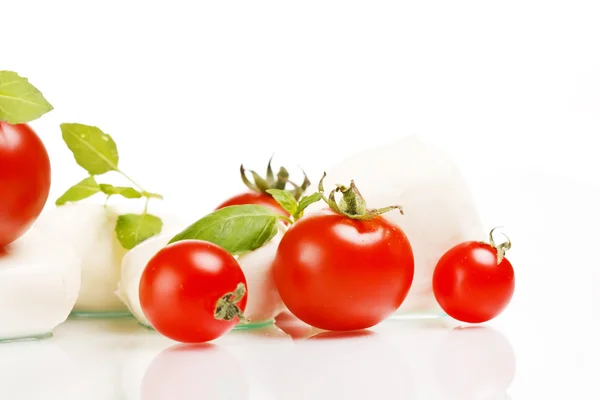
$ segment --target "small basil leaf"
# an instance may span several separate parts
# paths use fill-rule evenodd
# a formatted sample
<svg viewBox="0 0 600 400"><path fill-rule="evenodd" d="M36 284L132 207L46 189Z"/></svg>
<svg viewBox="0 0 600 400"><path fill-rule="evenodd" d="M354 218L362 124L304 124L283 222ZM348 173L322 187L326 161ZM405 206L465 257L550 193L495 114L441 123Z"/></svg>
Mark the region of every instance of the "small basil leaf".
<svg viewBox="0 0 600 400"><path fill-rule="evenodd" d="M100 190L105 194L110 196L115 195L120 195L126 198L133 199L142 197L142 193L133 188L129 187L115 186L108 184L99 184Z"/></svg>
<svg viewBox="0 0 600 400"><path fill-rule="evenodd" d="M277 233L277 223L280 216L264 206L253 205L228 206L215 211L202 218L171 239L170 243L188 239L203 240L213 243L223 248L233 255L241 254L259 248L274 237Z"/></svg>
<svg viewBox="0 0 600 400"><path fill-rule="evenodd" d="M148 192L144 191L142 194L144 197L160 199L163 199L163 196L159 194Z"/></svg>
<svg viewBox="0 0 600 400"><path fill-rule="evenodd" d="M0 120L5 121L11 124L18 124L30 122L40 117L49 111L53 110L53 106L46 100L40 91L36 88L25 78L12 71L0 71Z"/></svg>
<svg viewBox="0 0 600 400"><path fill-rule="evenodd" d="M73 154L77 163L92 175L99 175L111 171L118 171L118 166L119 156L116 144L112 138L97 127L74 123L64 123L60 125L63 139Z"/></svg>
<svg viewBox="0 0 600 400"><path fill-rule="evenodd" d="M322 198L320 193L314 193L308 196L304 196L300 201L296 212L296 215L300 215L308 206L321 200Z"/></svg>
<svg viewBox="0 0 600 400"><path fill-rule="evenodd" d="M297 211L298 204L295 198L289 191L277 189L270 189L265 192L270 194L290 215L295 215Z"/></svg>
<svg viewBox="0 0 600 400"><path fill-rule="evenodd" d="M90 176L70 188L60 197L56 201L56 205L60 206L65 204L68 202L73 202L85 199L101 191L100 187L95 180L93 176Z"/></svg>
<svg viewBox="0 0 600 400"><path fill-rule="evenodd" d="M118 240L125 249L131 249L145 240L160 233L162 229L163 224L161 219L153 215L147 214L125 214L118 217L117 223L115 229Z"/></svg>

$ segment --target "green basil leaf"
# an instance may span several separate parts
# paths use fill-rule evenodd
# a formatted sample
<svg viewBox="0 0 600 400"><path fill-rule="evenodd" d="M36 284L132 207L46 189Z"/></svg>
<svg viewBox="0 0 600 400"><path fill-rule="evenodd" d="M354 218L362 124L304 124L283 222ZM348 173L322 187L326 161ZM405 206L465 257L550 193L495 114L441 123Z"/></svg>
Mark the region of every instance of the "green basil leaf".
<svg viewBox="0 0 600 400"><path fill-rule="evenodd" d="M295 215L300 215L308 206L321 200L322 198L320 193L314 193L310 195L302 198L301 198Z"/></svg>
<svg viewBox="0 0 600 400"><path fill-rule="evenodd" d="M144 197L160 199L163 199L163 196L159 194L144 191L142 194Z"/></svg>
<svg viewBox="0 0 600 400"><path fill-rule="evenodd" d="M133 188L129 187L115 186L108 184L100 184L99 186L101 191L105 194L110 196L115 195L120 195L126 198L133 199L142 197L142 193Z"/></svg>
<svg viewBox="0 0 600 400"><path fill-rule="evenodd" d="M298 204L294 196L289 191L277 189L270 189L265 192L270 194L290 215L295 215L297 211Z"/></svg>
<svg viewBox="0 0 600 400"><path fill-rule="evenodd" d="M85 199L101 191L100 187L95 180L93 176L90 176L70 188L60 197L56 201L56 205L60 206L65 204L68 202L73 202Z"/></svg>
<svg viewBox="0 0 600 400"><path fill-rule="evenodd" d="M11 71L0 71L0 120L13 124L27 123L40 117L49 111L53 110L53 106L47 101L39 90L29 83L28 79L20 76L16 73Z"/></svg>
<svg viewBox="0 0 600 400"><path fill-rule="evenodd" d="M118 240L125 249L131 249L145 240L160 233L163 225L162 220L158 217L148 214L125 214L118 217L115 230Z"/></svg>
<svg viewBox="0 0 600 400"><path fill-rule="evenodd" d="M274 237L277 233L277 222L279 218L278 214L266 207L257 205L240 205L226 207L215 211L202 218L171 239L170 243L188 239L203 240L213 243L223 248L233 255L241 254L259 248Z"/></svg>
<svg viewBox="0 0 600 400"><path fill-rule="evenodd" d="M77 163L92 175L99 175L111 171L118 171L118 166L119 156L116 144L111 137L95 126L91 126L75 123L64 123L60 125L63 139L73 154Z"/></svg>

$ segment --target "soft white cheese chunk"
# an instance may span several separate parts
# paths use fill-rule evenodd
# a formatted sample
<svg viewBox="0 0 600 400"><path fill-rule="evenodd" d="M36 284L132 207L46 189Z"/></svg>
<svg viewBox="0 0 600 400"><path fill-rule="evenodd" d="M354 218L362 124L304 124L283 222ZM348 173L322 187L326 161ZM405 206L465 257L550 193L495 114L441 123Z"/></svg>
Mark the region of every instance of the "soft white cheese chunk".
<svg viewBox="0 0 600 400"><path fill-rule="evenodd" d="M147 326L152 326L144 314L141 307L139 297L139 286L142 274L147 264L154 255L167 245L170 240L177 232L165 232L148 239L132 249L124 256L121 265L121 273L116 294L123 302L140 323Z"/></svg>
<svg viewBox="0 0 600 400"><path fill-rule="evenodd" d="M73 308L80 289L80 260L70 244L60 241L53 233L36 227L31 229L22 237L8 246L0 252L0 339L6 339L38 336L50 333L59 324L65 321Z"/></svg>
<svg viewBox="0 0 600 400"><path fill-rule="evenodd" d="M435 267L440 257L453 246L463 241L486 239L474 202L457 166L443 151L415 136L407 137L355 154L327 171L325 186L327 196L336 183L348 185L353 178L369 208L378 208L400 204L404 209L405 216L395 210L384 214L385 218L401 227L411 243L415 260L414 279L408 295L399 310L400 313L428 313L441 311L432 292L432 278ZM311 213L326 206L321 202L311 206L306 213ZM316 184L307 192L316 191Z"/></svg>
<svg viewBox="0 0 600 400"><path fill-rule="evenodd" d="M273 272L273 262L275 258L278 246L283 236L281 230L273 239L260 248L253 251L248 252L237 257L241 268L246 278L248 287L248 296L246 308L244 315L249 319L252 324L270 321L285 309L276 287Z"/></svg>
<svg viewBox="0 0 600 400"><path fill-rule="evenodd" d="M99 204L81 202L70 204L54 208L43 214L38 221L37 225L49 231L52 230L57 237L64 242L70 244L75 248L81 259L81 290L73 311L82 312L127 312L127 307L115 293L121 274L121 261L127 250L123 248L116 237L115 228L118 216L128 212L141 213L140 207L116 205L106 206ZM172 217L150 212L163 220L163 229L168 229L171 224L177 224Z"/></svg>

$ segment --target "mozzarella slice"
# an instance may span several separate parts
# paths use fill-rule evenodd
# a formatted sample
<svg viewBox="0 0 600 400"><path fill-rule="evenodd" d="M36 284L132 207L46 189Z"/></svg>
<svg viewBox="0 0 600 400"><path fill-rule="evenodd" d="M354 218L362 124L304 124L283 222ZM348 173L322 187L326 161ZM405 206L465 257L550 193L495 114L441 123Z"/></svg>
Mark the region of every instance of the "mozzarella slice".
<svg viewBox="0 0 600 400"><path fill-rule="evenodd" d="M248 287L248 296L246 308L244 315L249 319L251 324L258 324L271 321L280 313L285 309L276 287L273 272L273 264L276 254L277 249L283 235L281 229L277 235L262 247L253 251L240 255L237 259L246 278Z"/></svg>
<svg viewBox="0 0 600 400"><path fill-rule="evenodd" d="M139 286L142 274L147 264L154 255L168 244L169 240L178 232L164 232L141 243L128 252L123 258L121 265L121 273L116 294L128 308L140 323L146 326L151 327L150 323L145 316L140 305L139 294Z"/></svg>
<svg viewBox="0 0 600 400"><path fill-rule="evenodd" d="M119 215L129 212L140 213L140 207L117 205L106 206L99 204L80 202L57 207L43 214L36 224L48 231L52 230L61 241L71 244L76 250L81 260L81 290L73 311L81 313L128 313L127 307L115 293L121 276L121 262L127 250L123 248L116 237L115 226ZM177 220L169 215L152 213L163 219L163 229L168 229L172 225L177 225Z"/></svg>
<svg viewBox="0 0 600 400"><path fill-rule="evenodd" d="M76 301L80 288L80 260L73 248L68 244L57 239L53 233L36 227L27 232L24 236L5 248L0 256L0 339L10 339L41 336L51 333L56 326L66 320Z"/></svg>

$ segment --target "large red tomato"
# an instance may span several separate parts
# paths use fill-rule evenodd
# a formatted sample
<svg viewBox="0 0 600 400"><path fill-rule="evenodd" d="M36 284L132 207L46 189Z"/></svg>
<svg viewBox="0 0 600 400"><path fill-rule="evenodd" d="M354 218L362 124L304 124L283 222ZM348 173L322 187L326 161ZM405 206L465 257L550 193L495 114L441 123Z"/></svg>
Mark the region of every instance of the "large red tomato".
<svg viewBox="0 0 600 400"><path fill-rule="evenodd" d="M145 316L156 330L167 337L181 342L198 343L213 340L228 332L239 322L239 318L246 307L247 299L245 295L246 279L238 263L232 255L222 248L212 243L198 240L185 240L170 244L158 252L148 263L142 275L139 288L140 303Z"/></svg>
<svg viewBox="0 0 600 400"><path fill-rule="evenodd" d="M504 310L511 300L515 286L513 265L504 257L504 251L510 249L510 242L495 246L490 234L491 244L474 241L464 242L452 248L441 257L434 271L433 280L433 292L439 304L446 313L457 320L470 323L479 323L487 321L497 316Z"/></svg>
<svg viewBox="0 0 600 400"><path fill-rule="evenodd" d="M25 124L12 125L6 122L0 121L0 248L18 239L35 221L39 216L48 198L51 180L51 169L48 154L41 140L31 128Z"/></svg>
<svg viewBox="0 0 600 400"><path fill-rule="evenodd" d="M380 322L400 307L408 293L413 280L414 268L413 252L409 241L401 229L379 215L367 220L352 219L328 209L319 213L303 217L286 232L279 246L274 264L276 285L284 303L295 316L309 325L326 330L351 330L368 328Z"/></svg>

